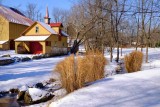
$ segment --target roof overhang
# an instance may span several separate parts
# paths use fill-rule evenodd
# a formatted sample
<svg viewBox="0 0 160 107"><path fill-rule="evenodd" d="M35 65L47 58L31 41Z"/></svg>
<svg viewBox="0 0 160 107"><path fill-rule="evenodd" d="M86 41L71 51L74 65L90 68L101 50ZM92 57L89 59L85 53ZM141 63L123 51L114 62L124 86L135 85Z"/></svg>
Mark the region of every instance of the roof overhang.
<svg viewBox="0 0 160 107"><path fill-rule="evenodd" d="M22 36L16 39L14 40L17 41L44 41L50 36Z"/></svg>
<svg viewBox="0 0 160 107"><path fill-rule="evenodd" d="M0 41L0 45L7 43L9 41Z"/></svg>

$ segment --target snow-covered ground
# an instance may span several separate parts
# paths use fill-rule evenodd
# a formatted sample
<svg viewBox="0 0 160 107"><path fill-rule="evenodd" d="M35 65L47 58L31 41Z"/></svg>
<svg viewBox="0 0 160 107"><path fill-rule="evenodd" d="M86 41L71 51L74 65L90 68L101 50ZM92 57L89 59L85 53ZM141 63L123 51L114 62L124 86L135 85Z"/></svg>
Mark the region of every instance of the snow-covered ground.
<svg viewBox="0 0 160 107"><path fill-rule="evenodd" d="M159 85L160 79L160 49L156 48L150 48L149 51L149 63L143 63L142 71L137 72L135 73L125 74L121 74L108 77L105 78L101 80L97 81L91 85L87 87L85 87L74 92L57 101L52 103L49 107L101 107L160 107L160 83ZM109 72L115 68L116 66L114 62L109 64L105 69ZM133 48L129 49L124 49L123 51L123 55L127 54L134 50ZM105 57L106 56L109 60L109 54L106 53ZM114 51L114 58L116 57L116 53ZM143 52L145 53L145 49Z"/></svg>
<svg viewBox="0 0 160 107"><path fill-rule="evenodd" d="M20 62L4 66L0 66L0 91L6 91L12 88L19 88L23 86L24 85L29 85L29 86L33 84L47 80L49 80L51 77L57 79L59 75L57 73L53 73L53 69L56 64L60 61L64 59L66 57L55 57L53 58L48 58L36 60L34 60L26 62ZM14 51L0 51L0 53L1 55L5 53L6 54L10 54L11 56L12 57L17 56L21 57L30 56L32 55L19 55L14 53Z"/></svg>
<svg viewBox="0 0 160 107"><path fill-rule="evenodd" d="M8 55L8 54L12 56L10 57L30 57L34 55L32 54L17 54L16 55L15 50L6 50L4 51L0 50L0 57L4 55Z"/></svg>
<svg viewBox="0 0 160 107"><path fill-rule="evenodd" d="M159 85L160 79L160 68L154 68L156 69L141 71L142 72L133 73L129 74L117 75L100 80L89 86L78 90L57 101L52 103L49 107L160 107L160 83Z"/></svg>
<svg viewBox="0 0 160 107"><path fill-rule="evenodd" d="M143 63L142 71L138 72L139 73L125 74L111 76L96 82L92 85L78 90L55 102L50 106L58 107L75 107L73 106L82 107L86 106L97 107L101 106L106 107L133 107L149 107L151 106L156 107L160 107L160 86L158 82L160 81L160 48L149 48L149 63ZM43 81L48 80L50 77L59 78L59 76L57 73L53 73L53 68L59 61L63 60L66 56L62 57L58 57L42 59L16 63L5 66L0 66L0 91L6 91L11 88L22 87L25 85L31 85ZM15 54L15 51L0 51L0 56L5 54L9 54L13 57L32 57L32 55ZM110 72L114 70L117 64L113 61L113 63L109 63L106 67L106 72ZM134 47L129 49L123 49L123 54L122 58L129 53L134 50ZM47 104L37 105L37 106L33 105L32 107L45 107ZM110 56L108 52L106 52L105 56L108 60ZM113 58L116 59L116 48L113 54ZM143 51L145 54L145 49Z"/></svg>

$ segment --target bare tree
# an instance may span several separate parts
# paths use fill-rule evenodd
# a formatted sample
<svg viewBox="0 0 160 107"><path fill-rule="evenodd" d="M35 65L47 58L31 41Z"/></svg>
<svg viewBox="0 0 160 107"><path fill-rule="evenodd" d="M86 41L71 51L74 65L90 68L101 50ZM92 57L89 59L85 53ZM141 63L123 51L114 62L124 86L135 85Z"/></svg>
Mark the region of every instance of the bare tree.
<svg viewBox="0 0 160 107"><path fill-rule="evenodd" d="M79 4L77 4L72 7L72 9L69 19L69 23L68 21L69 25L73 26L72 27L74 32L74 40L75 38L73 46L71 49L71 53L76 53L78 49L78 46L83 43L88 39L91 37L87 36L87 33L93 29L95 25L94 24L96 21L96 15L91 12L92 11L90 6L90 8L88 8L90 3L90 1L84 1ZM89 11L86 11L87 10Z"/></svg>
<svg viewBox="0 0 160 107"><path fill-rule="evenodd" d="M138 1L133 0L129 1L125 0L82 0L84 1L78 0L81 2L79 2L73 6L69 15L69 19L67 22L68 26L70 27L72 31L71 35L74 35L75 41L75 43L72 48L74 51L76 47L83 43L85 44L86 49L91 49L95 48L104 50L104 46L109 47L110 47L110 59L112 62L112 51L114 47L117 47L117 58L116 60L118 63L119 59L120 49L119 51L120 45L122 46L123 42L127 42L128 39L131 46L133 41L136 41L136 51L137 49L139 44L141 44L141 49L142 51L145 43L146 49L146 63L148 59L148 48L153 40L153 34L155 35L159 34L154 32L159 31L157 30L159 26L159 19L158 21L159 15L159 10L156 9L159 8L159 4L160 2L157 0L136 0ZM58 20L60 20L58 18L62 18L57 16L57 21ZM133 4L131 3L135 3L135 5Z"/></svg>
<svg viewBox="0 0 160 107"><path fill-rule="evenodd" d="M25 12L25 15L29 18L34 21L42 21L42 17L40 11L40 9L38 9L37 5L32 3L28 3L26 7L27 8Z"/></svg>
<svg viewBox="0 0 160 107"><path fill-rule="evenodd" d="M52 12L52 14L54 22L60 22L65 23L69 14L69 11L63 9L55 8L54 8Z"/></svg>
<svg viewBox="0 0 160 107"><path fill-rule="evenodd" d="M110 8L103 7L103 9L108 11L110 14L110 20L111 30L112 36L116 44L117 48L117 57L116 62L120 61L119 60L119 53L120 41L119 34L122 20L124 17L126 10L125 11L126 1L128 0L116 0L112 1L114 0L109 0L110 6ZM112 58L112 55L111 56Z"/></svg>
<svg viewBox="0 0 160 107"><path fill-rule="evenodd" d="M148 50L152 36L151 34L151 30L156 27L156 24L152 24L154 19L154 21L158 20L155 18L155 14L159 13L158 12L155 7L154 5L158 2L155 0L142 0L141 2L139 1L140 6L139 4L140 11L136 12L141 15L140 18L139 22L140 20L141 22L141 34L142 32L141 41L141 52L143 48L144 43L146 47L146 56L145 61L147 64L148 60Z"/></svg>
<svg viewBox="0 0 160 107"><path fill-rule="evenodd" d="M64 25L63 30L68 33L70 32L68 30L69 28L68 20L70 12L67 10L62 9L58 8L54 8L52 11L52 15L54 22L57 22L55 23L59 22L63 23L63 27Z"/></svg>

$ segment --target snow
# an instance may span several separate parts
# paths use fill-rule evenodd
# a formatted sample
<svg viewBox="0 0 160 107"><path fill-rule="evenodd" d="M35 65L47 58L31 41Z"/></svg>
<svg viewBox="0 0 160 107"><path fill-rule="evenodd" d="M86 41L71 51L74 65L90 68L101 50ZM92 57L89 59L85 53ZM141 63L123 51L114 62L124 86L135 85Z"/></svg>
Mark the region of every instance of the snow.
<svg viewBox="0 0 160 107"><path fill-rule="evenodd" d="M160 77L160 68L155 68L155 69L138 72L129 74L117 75L100 80L96 82L90 86L80 89L55 102L52 103L49 107L76 107L125 107L159 107L160 105L160 83L159 85Z"/></svg>
<svg viewBox="0 0 160 107"><path fill-rule="evenodd" d="M50 95L47 91L36 88L29 88L28 90L29 94L31 97L33 101L37 101L46 96L46 97Z"/></svg>
<svg viewBox="0 0 160 107"><path fill-rule="evenodd" d="M160 79L160 48L149 48L149 63L143 63L142 69L143 70L135 73L126 74L122 74L110 76L96 82L91 85L78 90L58 100L58 99L49 106L51 107L76 107L74 106L81 107L85 107L83 106L90 107L117 107L160 107L160 87L159 83ZM53 72L53 69L57 63L65 58L65 57L59 57L49 58L37 60L26 62L15 63L10 65L4 66L0 66L0 91L8 90L11 88L19 88L22 90L26 90L26 86L32 86L33 84L47 80L52 77L58 79L60 74ZM12 51L0 51L0 56L7 54L9 54L13 57L31 57L34 55L26 54L15 54L15 51L11 50ZM113 61L114 62L110 63L105 67L106 74L109 73L114 74L114 70L117 64ZM129 49L123 49L123 55L121 58L128 54L135 49L133 47ZM65 95L66 93L64 89L62 89L54 92L55 95ZM32 107L44 107L51 102L47 102L47 104L45 103L34 105ZM114 49L113 56L113 60L116 58L116 49ZM110 56L107 51L104 55L108 60ZM145 53L145 49L142 51Z"/></svg>
<svg viewBox="0 0 160 107"><path fill-rule="evenodd" d="M54 67L57 63L65 58L65 55L64 57L62 56L63 57L58 57L48 58L36 60L31 61L27 62L20 62L5 66L0 66L0 91L3 91L8 90L12 88L19 88L25 85L31 86L39 82L42 82L46 80L49 80L51 77L57 79L59 78L59 74L55 72L53 72L53 69ZM21 56L21 54L15 54L14 51L0 51L0 54L4 55L2 54L6 53L6 54L10 53L11 57L16 56ZM24 55L24 56L28 56L27 55ZM28 55L29 56L31 56L32 55Z"/></svg>
<svg viewBox="0 0 160 107"><path fill-rule="evenodd" d="M57 34L48 24L41 22L37 22L39 23L50 32L53 34Z"/></svg>
<svg viewBox="0 0 160 107"><path fill-rule="evenodd" d="M62 35L68 37L69 35L63 31L61 31Z"/></svg>
<svg viewBox="0 0 160 107"><path fill-rule="evenodd" d="M13 59L9 57L0 57L0 61L7 60Z"/></svg>
<svg viewBox="0 0 160 107"><path fill-rule="evenodd" d="M30 57L30 58L35 55L32 54L17 54L16 55L15 50L7 50L3 51L5 50L0 50L0 57L4 55L11 55L11 57Z"/></svg>
<svg viewBox="0 0 160 107"><path fill-rule="evenodd" d="M14 40L17 41L44 41L50 36L22 36L16 39Z"/></svg>
<svg viewBox="0 0 160 107"><path fill-rule="evenodd" d="M25 85L21 87L20 86L19 91L25 91L29 88Z"/></svg>
<svg viewBox="0 0 160 107"><path fill-rule="evenodd" d="M0 45L5 43L9 41L0 41Z"/></svg>
<svg viewBox="0 0 160 107"><path fill-rule="evenodd" d="M150 48L149 51L149 63L143 63L142 70L142 71L131 73L122 74L110 76L95 82L89 86L83 88L73 92L64 97L63 98L51 103L49 107L79 107L160 107L160 83L159 85L160 77L160 49L158 48ZM113 60L113 62L108 64L105 69L107 74L108 73L115 73L112 71L116 68L116 64ZM120 57L122 58L128 54L132 51L136 49L132 48L129 48L131 49L123 49L123 56ZM109 53L106 53L105 56L108 60L110 58ZM113 57L115 60L116 56L116 50L114 50ZM147 50L143 49L144 55L144 59L145 57L145 51Z"/></svg>
<svg viewBox="0 0 160 107"><path fill-rule="evenodd" d="M59 89L61 90L54 91L54 95L57 96L66 95L67 93L68 92L64 89Z"/></svg>

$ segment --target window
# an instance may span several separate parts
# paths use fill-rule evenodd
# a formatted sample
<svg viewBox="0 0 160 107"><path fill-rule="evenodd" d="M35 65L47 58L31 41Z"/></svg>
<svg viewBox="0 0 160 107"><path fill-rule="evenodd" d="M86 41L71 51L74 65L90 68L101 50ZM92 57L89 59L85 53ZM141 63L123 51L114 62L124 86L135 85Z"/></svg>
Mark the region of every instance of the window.
<svg viewBox="0 0 160 107"><path fill-rule="evenodd" d="M58 40L61 41L61 35L59 33L58 38Z"/></svg>
<svg viewBox="0 0 160 107"><path fill-rule="evenodd" d="M57 42L56 40L54 46L57 46Z"/></svg>
<svg viewBox="0 0 160 107"><path fill-rule="evenodd" d="M65 43L63 41L62 46L65 46Z"/></svg>
<svg viewBox="0 0 160 107"><path fill-rule="evenodd" d="M51 46L51 41L46 41L46 46Z"/></svg>
<svg viewBox="0 0 160 107"><path fill-rule="evenodd" d="M39 33L39 28L40 27L36 26L35 31L37 33Z"/></svg>

